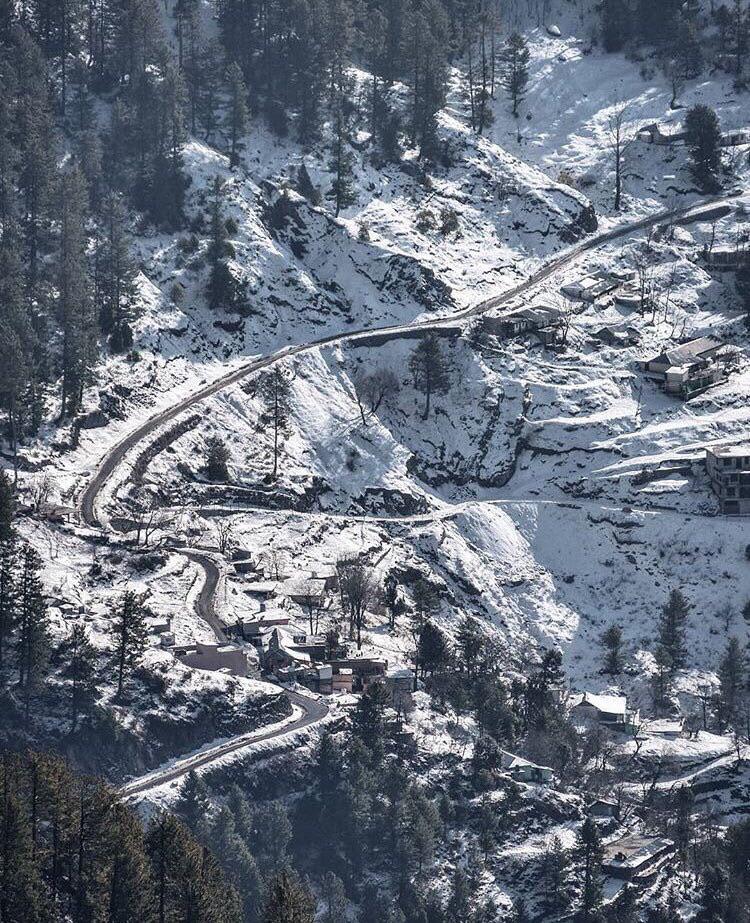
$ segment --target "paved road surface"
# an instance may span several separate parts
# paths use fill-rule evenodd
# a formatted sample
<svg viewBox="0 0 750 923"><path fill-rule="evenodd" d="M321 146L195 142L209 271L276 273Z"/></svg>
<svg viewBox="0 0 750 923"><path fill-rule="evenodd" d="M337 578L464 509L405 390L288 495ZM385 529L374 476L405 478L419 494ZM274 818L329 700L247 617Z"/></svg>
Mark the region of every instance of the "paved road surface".
<svg viewBox="0 0 750 923"><path fill-rule="evenodd" d="M119 790L120 794L126 798L144 794L164 784L182 777L192 770L203 767L252 744L273 740L279 740L299 730L318 723L330 713L324 702L286 690L286 693L292 704L302 709L302 715L281 727L268 731L259 730L243 734L223 743L202 750L198 753L178 760L164 769L152 771L142 777L126 783Z"/></svg>
<svg viewBox="0 0 750 923"><path fill-rule="evenodd" d="M224 630L224 624L216 613L215 598L221 574L218 565L212 557L204 552L191 549L179 549L174 549L176 553L182 554L201 567L204 573L204 580L196 602L196 612L213 630L217 640L221 644L227 643L228 639Z"/></svg>

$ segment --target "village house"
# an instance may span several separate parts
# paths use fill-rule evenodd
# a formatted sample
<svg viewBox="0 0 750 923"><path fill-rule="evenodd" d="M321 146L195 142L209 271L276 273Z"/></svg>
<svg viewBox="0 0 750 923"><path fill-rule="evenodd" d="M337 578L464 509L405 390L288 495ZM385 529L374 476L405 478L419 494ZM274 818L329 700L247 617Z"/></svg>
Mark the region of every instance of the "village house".
<svg viewBox="0 0 750 923"><path fill-rule="evenodd" d="M286 636L279 627L275 627L272 631L262 658L263 669L269 673L279 675L280 671L293 667L296 669L301 668L307 668L311 666L311 660L310 656L293 647Z"/></svg>
<svg viewBox="0 0 750 923"><path fill-rule="evenodd" d="M353 692L354 674L352 669L344 667L339 667L336 671L332 673L332 692L340 692L349 693Z"/></svg>
<svg viewBox="0 0 750 923"><path fill-rule="evenodd" d="M238 618L236 623L226 625L225 632L232 637L241 639L251 643L257 647L264 647L263 641L268 639L273 628L288 626L290 621L289 616L281 610L263 610L257 614L256 618L246 620Z"/></svg>
<svg viewBox="0 0 750 923"><path fill-rule="evenodd" d="M197 641L195 645L177 647L173 649L173 653L187 666L203 670L224 672L237 676L246 677L251 673L250 666L246 652L234 645L203 644Z"/></svg>
<svg viewBox="0 0 750 923"><path fill-rule="evenodd" d="M658 123L654 122L642 127L638 132L637 136L639 140L647 144L668 145L686 139L686 132L679 126L670 126L677 129L678 130L668 130L669 126L665 126L666 130L662 129Z"/></svg>
<svg viewBox="0 0 750 923"><path fill-rule="evenodd" d="M505 750L500 750L500 767L502 771L506 772L516 781L527 783L549 784L554 781L554 773L550 767L541 766Z"/></svg>
<svg viewBox="0 0 750 923"><path fill-rule="evenodd" d="M666 863L675 850L674 842L665 838L633 833L603 846L602 870L608 877L624 880L636 884L645 884L652 880L658 872Z"/></svg>
<svg viewBox="0 0 750 923"><path fill-rule="evenodd" d="M327 641L325 635L301 634L295 634L292 638L291 643L287 642L288 646L293 650L308 657L311 661L322 662L326 660L327 652Z"/></svg>
<svg viewBox="0 0 750 923"><path fill-rule="evenodd" d="M358 657L333 659L329 662L333 668L334 678L343 670L350 670L352 674L352 691L359 692L364 691L371 682L380 680L385 677L388 665L387 661L376 658Z"/></svg>
<svg viewBox="0 0 750 923"><path fill-rule="evenodd" d="M276 596L278 592L278 583L275 581L257 581L251 583L243 589L243 592L250 597L259 601L266 601Z"/></svg>
<svg viewBox="0 0 750 923"><path fill-rule="evenodd" d="M553 345L559 341L561 334L562 313L558 308L542 305L519 308L501 317L485 317L484 327L487 332L505 338L509 338L530 333L535 334L544 345Z"/></svg>
<svg viewBox="0 0 750 923"><path fill-rule="evenodd" d="M329 694L333 691L332 672L330 665L324 664L315 664L308 668L299 670L295 668L292 674L291 668L287 668L287 675L289 679L300 683L308 688L312 691L321 694Z"/></svg>
<svg viewBox="0 0 750 923"><path fill-rule="evenodd" d="M594 800L586 807L585 812L587 816L597 820L602 820L607 821L619 818L619 805L614 801L608 799L600 798Z"/></svg>
<svg viewBox="0 0 750 923"><path fill-rule="evenodd" d="M601 298L617 289L621 284L620 280L607 273L601 272L595 272L561 286L562 293L569 298L593 304Z"/></svg>
<svg viewBox="0 0 750 923"><path fill-rule="evenodd" d="M586 722L593 721L606 727L611 730L629 732L637 728L640 722L640 714L638 710L628 709L626 697L622 696L594 694L587 692L572 695L569 701L569 705L572 718Z"/></svg>
<svg viewBox="0 0 750 923"><path fill-rule="evenodd" d="M723 250L710 249L706 248L703 252L703 258L709 267L721 271L725 270L732 271L750 264L750 249L746 248L741 249Z"/></svg>
<svg viewBox="0 0 750 923"><path fill-rule="evenodd" d="M706 468L712 489L719 499L722 513L732 515L750 515L750 443L738 445L710 447L706 448Z"/></svg>
<svg viewBox="0 0 750 923"><path fill-rule="evenodd" d="M641 338L638 330L631 326L606 325L600 328L593 333L593 337L609 346L620 348L635 345L639 342Z"/></svg>
<svg viewBox="0 0 750 923"><path fill-rule="evenodd" d="M648 378L661 384L666 392L687 399L705 390L712 385L726 379L726 370L720 356L724 346L721 342L711 337L700 337L672 349L668 349L650 359L638 363L640 368Z"/></svg>
<svg viewBox="0 0 750 923"><path fill-rule="evenodd" d="M414 688L414 674L411 669L404 667L395 667L387 670L384 677L385 684L390 694L391 701L395 709L402 711L411 705L412 695Z"/></svg>
<svg viewBox="0 0 750 923"><path fill-rule="evenodd" d="M684 717L680 716L675 718L661 718L652 720L647 722L644 728L646 734L662 738L668 740L675 740L685 736L685 721Z"/></svg>

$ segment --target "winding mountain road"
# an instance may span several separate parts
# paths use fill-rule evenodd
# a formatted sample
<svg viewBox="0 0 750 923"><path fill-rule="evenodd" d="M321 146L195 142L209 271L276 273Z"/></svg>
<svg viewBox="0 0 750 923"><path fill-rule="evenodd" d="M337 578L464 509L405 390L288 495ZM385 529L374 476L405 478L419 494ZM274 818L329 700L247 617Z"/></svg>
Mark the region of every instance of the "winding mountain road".
<svg viewBox="0 0 750 923"><path fill-rule="evenodd" d="M228 641L223 623L216 613L215 600L217 590L221 576L220 570L215 560L208 554L192 549L184 549L180 548L175 551L182 554L202 568L204 575L203 583L196 600L195 608L198 615L211 627L218 642L222 645Z"/></svg>
<svg viewBox="0 0 750 923"><path fill-rule="evenodd" d="M573 264L584 254L653 226L695 214L695 220L699 220L701 207L714 204L723 197L713 196L688 205L620 226L578 244L550 260L523 282L476 305L444 317L399 325L388 325L332 334L306 343L287 347L250 360L161 411L139 425L107 451L98 464L78 499L81 518L89 527L114 531L113 526L102 519L98 504L102 492L131 451L163 426L201 402L241 380L280 361L327 345L347 343L373 336L437 329L509 304L561 270ZM251 744L281 738L300 729L318 723L328 715L329 708L319 700L286 691L292 704L302 710L302 716L275 729L246 733L178 760L169 765L123 785L120 792L127 797L144 794L163 784L181 777L192 769L203 767ZM203 568L205 576L196 604L197 613L211 626L220 643L227 639L215 609L215 596L220 577L218 566L210 556L194 549L176 549Z"/></svg>
<svg viewBox="0 0 750 923"><path fill-rule="evenodd" d="M129 452L162 426L197 404L243 379L284 359L328 345L351 342L378 334L382 335L403 333L409 331L433 330L484 313L512 302L561 270L571 265L586 253L656 225L682 218L695 212L695 221L700 219L699 209L727 197L711 196L686 206L623 225L578 244L550 260L523 282L478 304L444 317L399 325L385 325L332 334L303 344L284 347L265 356L256 357L206 385L145 421L107 451L79 497L78 504L83 521L91 527L102 526L97 508L97 499L105 486Z"/></svg>
<svg viewBox="0 0 750 923"><path fill-rule="evenodd" d="M225 742L205 748L194 754L176 760L167 766L150 772L121 786L118 793L127 798L146 794L158 787L182 777L192 770L207 766L228 755L252 745L272 740L276 741L321 721L329 714L329 709L323 702L285 689L292 706L303 712L300 716L266 731L261 729L236 736Z"/></svg>

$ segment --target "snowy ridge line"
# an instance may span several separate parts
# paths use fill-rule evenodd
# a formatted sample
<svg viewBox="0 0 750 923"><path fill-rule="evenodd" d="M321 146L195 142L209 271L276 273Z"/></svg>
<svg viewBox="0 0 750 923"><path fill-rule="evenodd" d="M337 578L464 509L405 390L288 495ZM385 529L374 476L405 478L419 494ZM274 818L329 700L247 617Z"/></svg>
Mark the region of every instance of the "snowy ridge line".
<svg viewBox="0 0 750 923"><path fill-rule="evenodd" d="M122 797L127 798L142 795L169 782L180 778L193 770L202 768L238 751L253 745L283 738L290 736L325 719L330 713L328 707L316 699L285 690L293 706L293 712L290 717L266 730L257 730L244 733L217 745L210 745L191 755L177 760L161 769L153 770L141 777L128 782L121 786L118 791Z"/></svg>
<svg viewBox="0 0 750 923"><path fill-rule="evenodd" d="M690 215L696 208L734 197L715 195L676 209L665 211L653 216L620 226L581 243L551 260L521 283L478 304L443 317L407 324L365 328L353 331L336 333L304 344L284 347L270 354L249 361L160 412L137 427L107 452L79 498L78 503L83 521L91 527L100 527L102 523L96 508L98 496L128 453L153 432L198 403L252 374L267 368L284 359L334 343L342 344L375 334L399 333L406 330L423 331L438 329L448 324L480 315L505 304L524 294L562 269L572 264L582 255L616 240L669 220ZM698 212L693 220L701 218Z"/></svg>

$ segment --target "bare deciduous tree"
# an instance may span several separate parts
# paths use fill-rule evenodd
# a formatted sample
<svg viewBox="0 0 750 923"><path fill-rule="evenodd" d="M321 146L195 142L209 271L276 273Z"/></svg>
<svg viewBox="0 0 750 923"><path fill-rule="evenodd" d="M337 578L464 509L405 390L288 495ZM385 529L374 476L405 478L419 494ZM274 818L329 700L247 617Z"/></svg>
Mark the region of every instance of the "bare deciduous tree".
<svg viewBox="0 0 750 923"><path fill-rule="evenodd" d="M31 499L33 508L35 513L39 514L48 504L54 488L54 483L49 474L45 473L33 480L31 487Z"/></svg>
<svg viewBox="0 0 750 923"><path fill-rule="evenodd" d="M300 603L308 618L309 628L310 635L316 635L319 629L320 617L325 605L325 600L320 583L313 580L309 580L305 582L300 595Z"/></svg>
<svg viewBox="0 0 750 923"><path fill-rule="evenodd" d="M228 519L219 519L216 523L217 544L220 552L224 555L232 548L235 542L234 538L232 522Z"/></svg>
<svg viewBox="0 0 750 923"><path fill-rule="evenodd" d="M362 372L356 375L354 379L354 390L363 425L365 424L368 416L374 415L383 403L387 401L399 391L400 383L394 372L387 368L379 368L370 373Z"/></svg>
<svg viewBox="0 0 750 923"><path fill-rule="evenodd" d="M371 570L360 563L349 560L341 560L336 563L341 609L348 619L350 639L356 639L357 647L361 648L362 632L366 625L368 609L373 605L377 597L377 583Z"/></svg>
<svg viewBox="0 0 750 923"><path fill-rule="evenodd" d="M613 159L615 175L615 187L614 210L619 211L621 206L623 183L625 168L625 157L628 149L633 142L635 136L627 124L628 106L620 103L614 109L608 118L607 133L607 143Z"/></svg>

